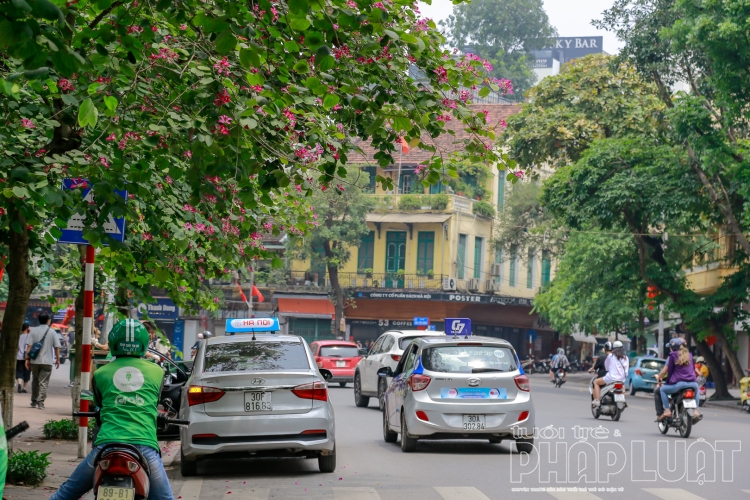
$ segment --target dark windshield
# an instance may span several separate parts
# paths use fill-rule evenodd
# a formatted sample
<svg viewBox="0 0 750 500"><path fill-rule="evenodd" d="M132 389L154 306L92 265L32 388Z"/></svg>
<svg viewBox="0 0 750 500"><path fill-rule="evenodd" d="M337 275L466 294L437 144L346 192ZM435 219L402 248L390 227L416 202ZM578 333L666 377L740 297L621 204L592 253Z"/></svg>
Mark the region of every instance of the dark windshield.
<svg viewBox="0 0 750 500"><path fill-rule="evenodd" d="M641 367L645 369L656 370L660 370L664 368L665 361L661 360L641 360Z"/></svg>
<svg viewBox="0 0 750 500"><path fill-rule="evenodd" d="M422 355L422 362L425 369L430 371L456 373L473 373L497 371L504 372L517 370L516 358L513 350L505 347L484 345L486 346L444 346L425 348Z"/></svg>
<svg viewBox="0 0 750 500"><path fill-rule="evenodd" d="M350 358L359 356L359 349L355 346L322 346L320 349L319 356L324 357L329 357Z"/></svg>
<svg viewBox="0 0 750 500"><path fill-rule="evenodd" d="M426 337L424 336L411 336L409 337L404 337L399 340L399 347L401 350L405 350L408 345L414 340L416 339Z"/></svg>
<svg viewBox="0 0 750 500"><path fill-rule="evenodd" d="M204 372L266 371L279 370L290 370L309 369L309 364L305 349L301 343L281 342L268 342L251 341L247 342L237 342L207 345L204 360Z"/></svg>

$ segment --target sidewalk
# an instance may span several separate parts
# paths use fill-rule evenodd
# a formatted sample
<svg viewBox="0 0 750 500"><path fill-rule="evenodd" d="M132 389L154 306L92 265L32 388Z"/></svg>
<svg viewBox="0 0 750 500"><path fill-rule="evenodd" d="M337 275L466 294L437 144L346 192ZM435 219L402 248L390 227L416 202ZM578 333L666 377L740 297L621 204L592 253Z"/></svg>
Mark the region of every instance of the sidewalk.
<svg viewBox="0 0 750 500"><path fill-rule="evenodd" d="M731 409L737 410L741 410L739 397L740 391L736 388L730 388L729 391L731 395L737 398L736 400L718 401L711 401L710 399L715 391L714 389L706 389L707 399L705 405L706 407ZM575 374L568 374L567 378L568 382L578 384L588 385L590 382L593 376L586 372L580 372ZM539 380L543 377L547 380L549 380L549 375L545 374L536 374L531 376L531 381Z"/></svg>
<svg viewBox="0 0 750 500"><path fill-rule="evenodd" d="M27 395L14 393L14 424L26 420L30 426L28 430L9 443L12 450L21 450L25 451L38 450L42 453L50 453L49 457L51 464L48 469L48 475L42 485L34 488L19 486L6 485L4 495L9 500L40 500L49 498L70 475L80 461L77 457L77 441L43 440L42 426L49 420L58 420L71 417L72 407L71 390L65 387L69 381L69 361L57 370L53 369L44 411L30 407L30 383ZM175 443L160 443L165 467L170 464L179 448ZM89 493L83 500L93 499L93 494Z"/></svg>

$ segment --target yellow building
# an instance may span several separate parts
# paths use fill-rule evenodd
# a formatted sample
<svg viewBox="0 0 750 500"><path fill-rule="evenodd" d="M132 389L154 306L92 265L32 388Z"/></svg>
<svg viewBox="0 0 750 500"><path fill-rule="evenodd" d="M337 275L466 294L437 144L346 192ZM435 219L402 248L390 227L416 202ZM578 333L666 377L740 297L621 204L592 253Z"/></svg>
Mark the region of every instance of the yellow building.
<svg viewBox="0 0 750 500"><path fill-rule="evenodd" d="M372 166L377 163L374 159L361 167L371 175L371 195L378 200L376 209L366 217L370 232L351 253L351 259L340 271L340 280L355 304L345 310L347 330L356 340L370 341L392 327L411 327L414 317L429 317L432 324L441 330L445 317L469 317L473 320L475 333L507 338L524 352L528 351L528 338L532 339L535 351L544 352L552 348L553 332L530 313L533 298L540 288L551 280L554 266L546 252L531 250L525 255L505 255L494 247L493 236L497 222L496 213L502 209L507 189L504 172L491 165L488 174L477 184L464 189L482 193L479 200L440 185L424 188L416 181L415 168L433 154L427 151L413 150L408 154L402 154L400 163L383 168ZM292 263L292 277L324 286L328 284L325 269L313 262L297 260ZM497 124L520 109L513 105L484 105L492 122ZM399 192L386 192L374 182L376 175L392 178ZM451 149L456 138L448 136L442 150Z"/></svg>

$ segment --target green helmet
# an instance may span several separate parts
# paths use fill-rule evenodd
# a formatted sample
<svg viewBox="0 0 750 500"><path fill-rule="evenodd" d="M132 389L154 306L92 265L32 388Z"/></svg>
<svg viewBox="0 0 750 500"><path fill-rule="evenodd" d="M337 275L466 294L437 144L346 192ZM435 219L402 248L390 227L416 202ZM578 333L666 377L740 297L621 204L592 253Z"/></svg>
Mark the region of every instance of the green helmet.
<svg viewBox="0 0 750 500"><path fill-rule="evenodd" d="M121 356L125 355L134 356L144 356L149 346L150 339L147 329L137 320L131 318L126 320L122 320L113 327L108 336L108 342L113 356Z"/></svg>

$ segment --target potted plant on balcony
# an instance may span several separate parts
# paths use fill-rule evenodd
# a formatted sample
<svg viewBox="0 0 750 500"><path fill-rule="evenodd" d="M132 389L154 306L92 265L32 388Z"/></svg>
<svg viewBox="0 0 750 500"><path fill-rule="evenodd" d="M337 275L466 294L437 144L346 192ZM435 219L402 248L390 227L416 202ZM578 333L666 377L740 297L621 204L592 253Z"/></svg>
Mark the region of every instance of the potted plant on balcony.
<svg viewBox="0 0 750 500"><path fill-rule="evenodd" d="M427 275L429 279L434 279L434 270L431 269L427 271Z"/></svg>
<svg viewBox="0 0 750 500"><path fill-rule="evenodd" d="M359 271L359 274L364 274L366 278L372 278L373 273L373 269L371 268L364 268Z"/></svg>

